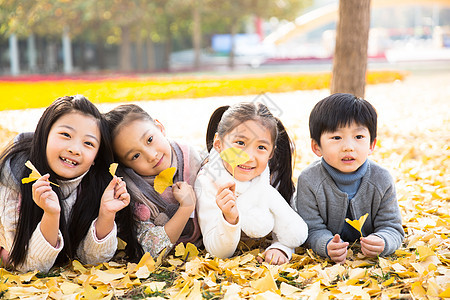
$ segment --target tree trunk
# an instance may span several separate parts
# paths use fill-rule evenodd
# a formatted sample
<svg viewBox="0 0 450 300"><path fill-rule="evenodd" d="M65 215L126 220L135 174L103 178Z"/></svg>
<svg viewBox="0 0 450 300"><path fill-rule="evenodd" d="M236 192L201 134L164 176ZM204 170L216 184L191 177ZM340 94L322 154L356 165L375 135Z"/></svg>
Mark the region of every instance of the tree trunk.
<svg viewBox="0 0 450 300"><path fill-rule="evenodd" d="M120 52L119 50L120 56L119 60L120 64L119 66L121 71L125 71L128 72L132 70L131 59L131 45L130 30L129 26L124 26L120 29L122 30L121 37Z"/></svg>
<svg viewBox="0 0 450 300"><path fill-rule="evenodd" d="M155 63L155 46L152 40L151 41L151 37L147 37L146 42L147 60L147 70L151 72L151 71L155 71L156 68Z"/></svg>
<svg viewBox="0 0 450 300"><path fill-rule="evenodd" d="M370 0L341 0L339 3L339 19L337 25L336 44L333 65L333 70L331 86L331 93L343 92L353 94L358 97L364 97L367 63L368 41L368 37L370 25Z"/></svg>
<svg viewBox="0 0 450 300"><path fill-rule="evenodd" d="M19 50L17 37L15 34L11 34L9 38L9 47L10 63L11 75L15 76L19 75L20 71L19 56Z"/></svg>
<svg viewBox="0 0 450 300"><path fill-rule="evenodd" d="M136 58L137 70L141 71L144 70L144 62L143 39L139 33L136 43Z"/></svg>
<svg viewBox="0 0 450 300"><path fill-rule="evenodd" d="M106 69L106 53L103 39L101 37L97 37L96 48L96 59L97 65L100 70L102 70Z"/></svg>
<svg viewBox="0 0 450 300"><path fill-rule="evenodd" d="M228 65L230 69L234 69L235 65L235 43L235 38L238 30L238 26L237 22L232 22L231 27L230 34L231 44L230 48Z"/></svg>
<svg viewBox="0 0 450 300"><path fill-rule="evenodd" d="M27 48L28 62L29 72L32 73L36 73L37 71L37 52L36 47L35 38L34 34L30 34L28 37L27 42Z"/></svg>
<svg viewBox="0 0 450 300"><path fill-rule="evenodd" d="M170 71L170 58L172 50L172 32L170 26L171 28L171 22L169 19L166 24L167 28L166 27L167 33L167 39L165 43L164 52L164 69L167 69L165 70Z"/></svg>
<svg viewBox="0 0 450 300"><path fill-rule="evenodd" d="M201 37L202 33L201 28L201 0L194 0L193 11L193 35L194 57L194 69L196 70L200 69L200 64L201 64L200 60L201 50Z"/></svg>
<svg viewBox="0 0 450 300"><path fill-rule="evenodd" d="M63 69L65 74L69 74L73 72L72 50L71 47L71 39L70 37L69 30L66 26L63 31L62 39L63 57Z"/></svg>

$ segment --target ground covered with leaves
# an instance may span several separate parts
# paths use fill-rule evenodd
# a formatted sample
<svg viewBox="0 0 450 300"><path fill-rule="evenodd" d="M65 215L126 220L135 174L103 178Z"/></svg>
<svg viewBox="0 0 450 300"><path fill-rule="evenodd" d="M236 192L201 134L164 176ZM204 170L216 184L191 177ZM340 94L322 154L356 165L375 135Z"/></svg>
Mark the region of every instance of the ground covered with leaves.
<svg viewBox="0 0 450 300"><path fill-rule="evenodd" d="M396 180L396 185L406 238L401 248L389 257L370 259L363 256L357 243L351 246L345 265L337 265L302 247L298 248L290 263L280 266L259 264L255 258L260 250L245 251L240 255L225 260L214 258L190 245L180 245L170 253L165 253L154 260L146 254L137 265L119 260L94 266L82 265L76 260L64 269L56 269L47 274L37 273L20 274L1 269L0 296L7 298L60 299L137 299L151 297L178 299L353 299L433 299L450 298L450 204L449 197L450 119L449 112L450 74L425 74L421 76L412 76L401 82L367 87L366 98L373 103L379 114L378 140L376 149L371 158L389 169ZM254 97L229 98L165 101L140 104L165 124L171 138L191 137L190 141L201 149L204 140L205 124L215 106L242 101L253 101ZM310 110L317 101L328 95L328 90L311 91L269 95L262 99L278 113L297 144L295 175L314 159L309 146L307 121ZM0 122L0 139L3 143L14 132L20 131L21 127L7 127ZM191 126L185 126L174 120L183 120ZM112 106L103 106L104 111Z"/></svg>

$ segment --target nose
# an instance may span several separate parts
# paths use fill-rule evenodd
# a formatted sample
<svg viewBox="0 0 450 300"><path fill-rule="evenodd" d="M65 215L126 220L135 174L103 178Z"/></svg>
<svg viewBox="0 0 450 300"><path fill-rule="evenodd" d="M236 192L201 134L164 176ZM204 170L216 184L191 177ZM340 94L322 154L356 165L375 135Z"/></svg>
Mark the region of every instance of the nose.
<svg viewBox="0 0 450 300"><path fill-rule="evenodd" d="M348 152L353 151L354 149L353 143L352 140L346 139L345 141L344 139L343 147L343 151Z"/></svg>
<svg viewBox="0 0 450 300"><path fill-rule="evenodd" d="M148 150L146 156L147 154L147 161L151 162L155 160L156 159L158 154L157 151L152 150Z"/></svg>
<svg viewBox="0 0 450 300"><path fill-rule="evenodd" d="M75 155L80 155L80 150L78 145L74 143L70 145L69 146L67 150L70 154Z"/></svg>

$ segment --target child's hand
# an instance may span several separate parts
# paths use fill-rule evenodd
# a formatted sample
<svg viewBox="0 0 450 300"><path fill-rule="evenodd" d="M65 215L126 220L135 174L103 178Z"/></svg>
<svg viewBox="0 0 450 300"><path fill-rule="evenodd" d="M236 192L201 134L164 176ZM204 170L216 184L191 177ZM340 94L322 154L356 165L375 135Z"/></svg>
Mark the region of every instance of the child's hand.
<svg viewBox="0 0 450 300"><path fill-rule="evenodd" d="M61 210L58 198L56 194L52 189L48 180L51 175L47 174L38 179L32 186L32 196L34 201L40 208L44 210L44 212L53 215L59 215Z"/></svg>
<svg viewBox="0 0 450 300"><path fill-rule="evenodd" d="M115 213L119 211L125 207L130 203L130 196L126 188L126 183L121 179L116 176L114 177L106 188L102 196L99 214L100 215L110 216L115 217Z"/></svg>
<svg viewBox="0 0 450 300"><path fill-rule="evenodd" d="M273 248L264 252L263 254L265 262L266 262L273 265L279 265L290 262L288 258L284 252L278 249L274 248ZM263 258L259 256L258 256L257 257L257 261L262 264Z"/></svg>
<svg viewBox="0 0 450 300"><path fill-rule="evenodd" d="M192 208L192 212L195 208L196 202L196 196L192 186L185 182L176 182L172 187L172 192L175 199L179 202L180 206L181 207Z"/></svg>
<svg viewBox="0 0 450 300"><path fill-rule="evenodd" d="M229 182L225 184L220 186L219 186L216 197L216 202L218 206L222 211L224 217L226 221L233 225L237 224L238 220L239 213L236 204L236 197L234 193L235 189L235 182Z"/></svg>
<svg viewBox="0 0 450 300"><path fill-rule="evenodd" d="M339 234L336 234L333 238L327 245L327 250L328 254L332 260L336 263L342 264L345 262L347 254L347 248L349 244L348 242L341 242L341 240Z"/></svg>
<svg viewBox="0 0 450 300"><path fill-rule="evenodd" d="M370 236L360 238L361 244L361 250L364 255L368 257L375 257L383 252L385 245L385 243L383 239L375 235L371 234Z"/></svg>

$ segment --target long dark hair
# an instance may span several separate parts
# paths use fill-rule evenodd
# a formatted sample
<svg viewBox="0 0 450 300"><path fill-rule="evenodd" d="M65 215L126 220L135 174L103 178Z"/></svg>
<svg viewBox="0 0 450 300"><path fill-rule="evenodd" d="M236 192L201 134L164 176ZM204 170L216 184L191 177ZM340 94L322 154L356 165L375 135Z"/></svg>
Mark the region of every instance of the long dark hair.
<svg viewBox="0 0 450 300"><path fill-rule="evenodd" d="M258 122L271 132L272 141L275 146L273 157L269 161L269 166L271 173L271 185L275 187L289 204L293 195L295 187L292 179L293 157L295 146L285 129L281 121L273 115L265 105L261 103L239 103L232 106L222 106L216 109L211 116L207 129L206 140L207 148L209 152L213 146L214 137L216 132L221 139L237 126L242 123L251 120Z"/></svg>
<svg viewBox="0 0 450 300"><path fill-rule="evenodd" d="M61 209L59 228L64 238L64 246L57 259L57 263L62 263L76 257L76 250L87 233L92 222L98 215L102 195L111 178L108 169L113 158L110 139L106 124L97 108L91 102L81 95L58 98L45 110L38 123L34 133L16 141L3 152L0 157L0 174L3 174L7 162L9 161L15 178L20 182L20 178L28 177L30 171L23 164L29 159L42 174L50 173L50 178L59 178L50 167L47 160L46 151L49 132L53 124L64 115L75 112L90 116L97 120L101 135L100 146L93 165L83 178L78 188L76 201L69 216L64 216L64 209ZM13 245L10 254L10 263L16 268L25 261L29 246L29 241L36 227L43 217L43 210L34 203L32 196L32 183L19 185L21 197L19 216ZM61 207L63 207L63 196L59 187L52 187L58 197Z"/></svg>
<svg viewBox="0 0 450 300"><path fill-rule="evenodd" d="M126 241L127 245L125 249L126 254L129 260L134 261L138 260L144 253L142 247L137 239L137 230L138 222L133 209L143 196L132 188L132 185L128 186L128 191L131 196L131 204L117 213L116 218L118 225L118 233L119 237ZM147 112L137 105L131 104L127 104L118 106L104 115L107 123L109 132L113 140L122 127L134 121L139 120L154 122L154 120ZM136 181L142 180L129 168L124 168L120 163L117 174Z"/></svg>

